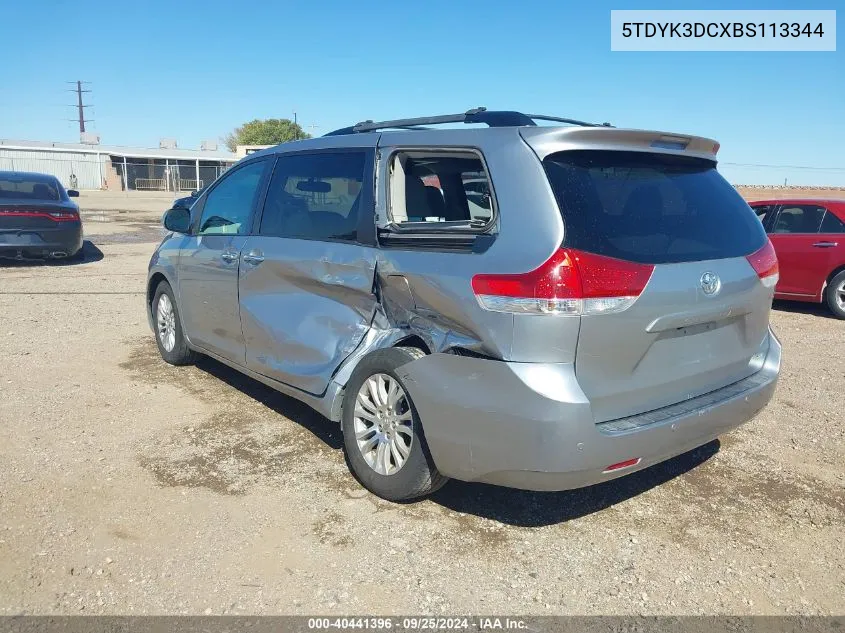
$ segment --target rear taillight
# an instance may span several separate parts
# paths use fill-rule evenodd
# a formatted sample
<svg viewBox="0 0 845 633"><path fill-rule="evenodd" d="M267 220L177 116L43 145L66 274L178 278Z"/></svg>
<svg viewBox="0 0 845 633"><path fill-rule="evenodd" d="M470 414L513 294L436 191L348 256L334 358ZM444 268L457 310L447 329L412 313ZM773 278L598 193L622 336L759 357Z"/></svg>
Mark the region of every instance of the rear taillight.
<svg viewBox="0 0 845 633"><path fill-rule="evenodd" d="M646 286L654 269L653 265L635 263L570 249L559 249L540 267L530 272L518 274L479 274L472 277L472 288L481 306L488 310L524 314L557 314L570 315L603 314L623 311L633 304Z"/></svg>
<svg viewBox="0 0 845 633"><path fill-rule="evenodd" d="M79 220L79 216L78 212L68 209L56 210L50 209L23 207L5 207L0 209L0 216L5 217L34 217L47 218L58 222L65 221L74 221Z"/></svg>
<svg viewBox="0 0 845 633"><path fill-rule="evenodd" d="M52 219L59 221L67 221L78 220L79 218L78 214L73 211L52 211L46 214Z"/></svg>
<svg viewBox="0 0 845 633"><path fill-rule="evenodd" d="M774 287L777 283L779 279L779 266L775 250L770 240L767 239L765 245L757 251L746 257L750 264L758 275L765 287Z"/></svg>

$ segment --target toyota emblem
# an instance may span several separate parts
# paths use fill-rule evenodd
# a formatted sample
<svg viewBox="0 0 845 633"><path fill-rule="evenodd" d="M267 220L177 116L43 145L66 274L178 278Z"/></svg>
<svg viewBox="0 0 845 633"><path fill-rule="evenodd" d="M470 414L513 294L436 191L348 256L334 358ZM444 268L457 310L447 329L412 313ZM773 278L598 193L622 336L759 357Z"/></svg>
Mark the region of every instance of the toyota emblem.
<svg viewBox="0 0 845 633"><path fill-rule="evenodd" d="M712 296L719 292L721 285L721 280L715 273L709 272L705 272L700 279L700 285L704 294Z"/></svg>

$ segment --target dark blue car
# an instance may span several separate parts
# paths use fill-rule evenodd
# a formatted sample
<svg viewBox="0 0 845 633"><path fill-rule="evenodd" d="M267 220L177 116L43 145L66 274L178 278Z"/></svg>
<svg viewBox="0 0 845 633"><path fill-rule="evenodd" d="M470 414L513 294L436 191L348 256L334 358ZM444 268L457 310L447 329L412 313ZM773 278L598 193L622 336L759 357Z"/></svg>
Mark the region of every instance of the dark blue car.
<svg viewBox="0 0 845 633"><path fill-rule="evenodd" d="M78 191L65 189L54 176L44 174L8 171L0 171L0 257L17 259L64 258L82 256L83 231L78 205L69 198L78 197Z"/></svg>

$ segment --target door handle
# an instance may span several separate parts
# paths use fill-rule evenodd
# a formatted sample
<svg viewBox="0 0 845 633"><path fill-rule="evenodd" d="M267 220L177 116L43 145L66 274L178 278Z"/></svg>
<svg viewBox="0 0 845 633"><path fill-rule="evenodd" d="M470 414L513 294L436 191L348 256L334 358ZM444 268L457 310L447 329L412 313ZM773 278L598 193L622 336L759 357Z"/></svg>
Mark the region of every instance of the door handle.
<svg viewBox="0 0 845 633"><path fill-rule="evenodd" d="M223 251L220 256L223 261L230 264L236 262L238 258L238 253L234 251Z"/></svg>
<svg viewBox="0 0 845 633"><path fill-rule="evenodd" d="M244 262L253 266L256 266L263 262L265 258L262 253L258 250L252 250L247 254L243 256Z"/></svg>
<svg viewBox="0 0 845 633"><path fill-rule="evenodd" d="M839 244L837 242L823 241L819 242L817 242L811 245L814 247L821 248L828 248L835 247Z"/></svg>

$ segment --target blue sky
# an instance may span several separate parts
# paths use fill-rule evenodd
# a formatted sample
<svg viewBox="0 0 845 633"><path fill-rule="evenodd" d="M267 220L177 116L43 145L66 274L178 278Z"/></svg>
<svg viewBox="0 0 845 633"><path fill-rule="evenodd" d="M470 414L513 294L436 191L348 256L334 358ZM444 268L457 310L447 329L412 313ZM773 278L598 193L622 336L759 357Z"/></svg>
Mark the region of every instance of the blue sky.
<svg viewBox="0 0 845 633"><path fill-rule="evenodd" d="M317 135L358 121L461 111L475 106L549 113L624 126L700 134L720 140L721 171L733 182L828 184L845 185L845 42L836 53L643 53L610 52L610 9L648 8L836 9L837 1L694 2L632 1L482 2L299 2L244 0L165 1L7 0L3 6L4 88L0 106L0 138L60 141L78 141L73 109L63 105L75 102L64 81L90 80L93 128L107 144L157 146L160 137L177 138L180 147L197 147L202 139L218 139L240 124L253 118L290 117L295 109L305 130ZM736 166L729 163L829 168L812 170Z"/></svg>

